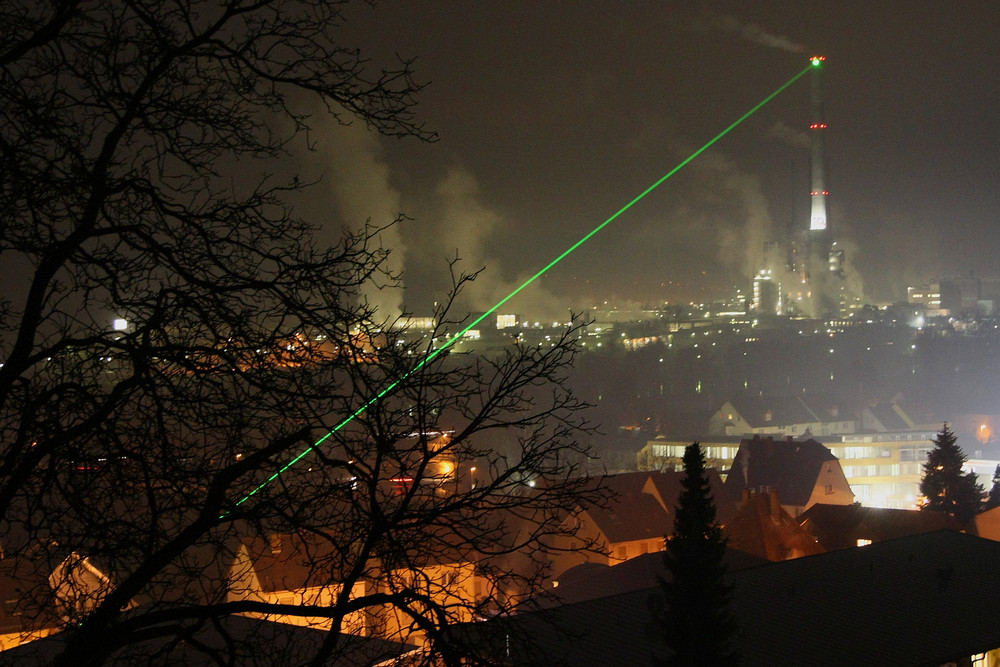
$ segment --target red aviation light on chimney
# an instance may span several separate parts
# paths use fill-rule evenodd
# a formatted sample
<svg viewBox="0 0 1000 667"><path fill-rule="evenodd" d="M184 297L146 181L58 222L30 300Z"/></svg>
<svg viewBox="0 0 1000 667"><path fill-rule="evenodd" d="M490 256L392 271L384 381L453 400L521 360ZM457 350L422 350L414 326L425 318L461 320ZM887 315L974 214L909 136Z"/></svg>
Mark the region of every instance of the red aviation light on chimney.
<svg viewBox="0 0 1000 667"><path fill-rule="evenodd" d="M811 130L812 129L826 129L827 125L824 123L814 123L809 126Z"/></svg>

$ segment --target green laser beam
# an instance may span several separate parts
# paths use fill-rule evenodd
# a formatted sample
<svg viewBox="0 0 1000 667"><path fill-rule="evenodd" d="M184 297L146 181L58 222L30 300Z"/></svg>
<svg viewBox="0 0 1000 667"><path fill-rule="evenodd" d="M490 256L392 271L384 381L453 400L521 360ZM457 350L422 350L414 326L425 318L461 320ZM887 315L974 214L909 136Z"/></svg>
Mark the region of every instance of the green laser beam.
<svg viewBox="0 0 1000 667"><path fill-rule="evenodd" d="M604 228L623 214L702 153L709 148L791 85L819 63L814 59L801 71L741 116L735 121L668 172L533 275L518 287L424 358L415 366L364 404L325 435L292 459L281 468L234 504L237 508L271 483L292 466L386 395L464 336L469 331L493 313ZM228 512L219 517L224 519Z"/></svg>

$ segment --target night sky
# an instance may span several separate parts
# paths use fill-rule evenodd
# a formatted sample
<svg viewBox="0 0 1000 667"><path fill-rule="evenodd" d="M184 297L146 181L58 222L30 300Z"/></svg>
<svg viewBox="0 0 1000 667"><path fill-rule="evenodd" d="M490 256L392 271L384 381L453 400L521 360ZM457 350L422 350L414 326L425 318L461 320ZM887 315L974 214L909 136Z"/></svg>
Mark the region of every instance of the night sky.
<svg viewBox="0 0 1000 667"><path fill-rule="evenodd" d="M331 233L342 225L390 219L400 211L413 218L385 238L406 278L406 309L421 313L447 288L447 259L459 255L467 271L485 267L467 307L486 309L807 65L814 52L826 55L825 79L830 220L836 241L846 249L851 282L869 303L903 300L906 286L961 272L1000 277L1000 47L1000 8L994 2L764 2L627 2L409 2L349 6L343 37L379 63L391 64L394 54L415 59L416 78L427 83L415 112L441 139L434 144L376 137L359 126L344 129L316 121L317 152L298 158L302 171L324 179L302 207ZM503 309L535 316L607 302L622 306L720 298L749 285L766 239L786 240L791 229L808 226L809 157L805 130L811 119L808 76L800 80Z"/></svg>

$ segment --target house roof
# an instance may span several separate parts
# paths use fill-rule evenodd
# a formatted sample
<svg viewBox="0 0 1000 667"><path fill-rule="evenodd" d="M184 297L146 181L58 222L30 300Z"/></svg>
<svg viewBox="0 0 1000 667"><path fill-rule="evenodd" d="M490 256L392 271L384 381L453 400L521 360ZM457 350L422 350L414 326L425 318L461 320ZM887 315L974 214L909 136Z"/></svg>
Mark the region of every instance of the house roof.
<svg viewBox="0 0 1000 667"><path fill-rule="evenodd" d="M321 586L339 586L344 580L342 572L355 565L355 553L342 551L327 539L299 534L273 533L266 536L243 537L242 542L262 592L289 591ZM472 548L463 536L440 526L432 526L400 536L405 548L389 552L389 558L381 559L377 553L368 564L367 574L377 576L377 572L411 567L416 568L472 562ZM503 549L498 537L497 550Z"/></svg>
<svg viewBox="0 0 1000 667"><path fill-rule="evenodd" d="M798 517L798 522L812 534L827 551L855 547L859 538L876 542L940 530L963 530L961 522L944 512L876 508L852 505L815 504Z"/></svg>
<svg viewBox="0 0 1000 667"><path fill-rule="evenodd" d="M1000 615L1000 597L987 592L1000 590L1000 543L952 531L939 531L740 570L729 575L732 586L731 610L741 630L735 643L742 665L808 664L817 666L852 665L938 665L1000 646L1000 628L994 620ZM648 664L652 656L666 654L651 623L650 607L659 599L659 587L651 587L492 621L478 631L494 628L501 636L520 638L505 645L512 651L508 665L530 665L561 659L565 665L623 665ZM523 643L526 637L535 640L535 645Z"/></svg>
<svg viewBox="0 0 1000 667"><path fill-rule="evenodd" d="M821 417L814 413L799 396L787 396L764 397L758 396L742 396L729 401L751 428L765 428L771 426L791 426L823 421Z"/></svg>
<svg viewBox="0 0 1000 667"><path fill-rule="evenodd" d="M741 648L745 664L794 664L806 656L810 665L939 665L960 657L1000 647L1000 629L994 621L1000 610L998 597L984 592L1000 588L1000 571L994 566L1000 556L1000 543L951 531L936 531L785 562L738 573L734 600L745 640Z"/></svg>
<svg viewBox="0 0 1000 667"><path fill-rule="evenodd" d="M868 408L869 413L876 419L881 426L881 431L897 431L906 430L912 428L912 424L908 423L897 411L895 403L886 403L882 402Z"/></svg>
<svg viewBox="0 0 1000 667"><path fill-rule="evenodd" d="M829 449L815 440L775 440L770 437L755 437L751 439L744 439L741 443L726 481L726 485L732 495L736 495L743 489L777 488L784 505L805 506L811 497L823 464L830 461L838 461Z"/></svg>
<svg viewBox="0 0 1000 667"><path fill-rule="evenodd" d="M228 591L228 579L229 571L239 547L239 540L232 537L225 537L217 540L211 539L189 546L157 572L131 600L137 605L160 604L210 604L224 600ZM59 552L66 552L60 565L52 568L53 575L58 582L60 577L68 577L68 581L62 583L66 592L72 597L91 594L77 589L75 584L70 583L77 571L74 567L64 567L75 560L84 561L104 577L113 582L120 580L129 574L132 564L118 554L71 550L62 547Z"/></svg>
<svg viewBox="0 0 1000 667"><path fill-rule="evenodd" d="M774 489L767 493L755 493L747 492L744 501L736 515L726 524L724 529L730 546L769 561L776 561L821 553L825 550L780 505L780 499L778 490Z"/></svg>
<svg viewBox="0 0 1000 667"><path fill-rule="evenodd" d="M282 590L296 590L308 587L334 584L336 577L331 573L330 568L317 566L333 556L330 544L315 540L305 541L299 535L275 533L268 539L259 536L243 537L241 541L252 564L262 591L271 592Z"/></svg>
<svg viewBox="0 0 1000 667"><path fill-rule="evenodd" d="M0 633L14 633L45 628L57 627L61 622L54 603L55 596L49 584L49 579L52 569L44 559L20 555L13 557L9 555L0 560L0 628Z"/></svg>
<svg viewBox="0 0 1000 667"><path fill-rule="evenodd" d="M844 401L837 397L831 394L819 393L811 393L807 395L800 395L796 396L812 413L819 417L822 422L833 422L854 421L854 416L845 407Z"/></svg>
<svg viewBox="0 0 1000 667"><path fill-rule="evenodd" d="M570 569L559 578L559 586L533 599L532 603L544 608L575 603L655 587L661 577L669 579L670 575L665 565L663 550L641 555L612 566L593 563L585 563ZM765 564L768 560L733 548L728 548L725 557L727 569L731 572Z"/></svg>
<svg viewBox="0 0 1000 667"><path fill-rule="evenodd" d="M606 493L592 502L581 502L579 509L587 514L608 541L614 543L662 537L670 531L672 524L672 514L651 494L643 493L643 489L651 474L647 472L627 472L595 478L590 483L600 486Z"/></svg>
<svg viewBox="0 0 1000 667"><path fill-rule="evenodd" d="M608 540L614 543L664 537L673 531L674 514L682 488L683 472L630 472L606 476L602 483L613 495L605 502L587 503L582 506ZM735 508L717 470L711 469L706 471L712 495L716 502L717 520L723 522L734 514Z"/></svg>
<svg viewBox="0 0 1000 667"><path fill-rule="evenodd" d="M673 520L672 512L668 513L655 497L641 492L618 496L606 506L588 505L585 510L609 542L616 543L654 538L662 538L672 530Z"/></svg>
<svg viewBox="0 0 1000 667"><path fill-rule="evenodd" d="M648 473L648 479L643 488L646 492L655 491L670 510L672 515L683 489L682 481L686 473L682 471L674 472L656 472ZM737 504L725 486L718 470L714 468L709 468L705 471L709 484L709 490L716 508L716 518L718 522L725 523L736 513ZM671 520L671 531L673 525Z"/></svg>
<svg viewBox="0 0 1000 667"><path fill-rule="evenodd" d="M328 631L239 616L228 616L208 622L192 631L185 641L176 641L177 634L173 633L164 638L155 638L121 648L112 654L104 664L123 667L142 664L179 665L194 667L234 664L249 666L296 665L308 664L329 635ZM399 656L417 647L381 639L343 634L334 655L322 663L328 667L354 667L373 666ZM50 664L66 647L66 633L60 633L0 652L0 667L39 667Z"/></svg>

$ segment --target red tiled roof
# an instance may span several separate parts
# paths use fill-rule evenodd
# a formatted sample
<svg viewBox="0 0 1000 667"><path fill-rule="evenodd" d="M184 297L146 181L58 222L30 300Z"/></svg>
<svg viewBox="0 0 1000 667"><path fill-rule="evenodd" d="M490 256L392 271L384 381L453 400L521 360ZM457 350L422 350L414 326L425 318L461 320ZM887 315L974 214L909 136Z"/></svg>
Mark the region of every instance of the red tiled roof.
<svg viewBox="0 0 1000 667"><path fill-rule="evenodd" d="M614 543L662 537L672 532L675 510L682 487L683 472L632 472L606 476L603 481L607 488L615 495L605 504L584 504L581 508L588 513L608 540ZM712 494L716 502L717 520L724 523L735 513L735 509L717 471L711 468L707 473Z"/></svg>

